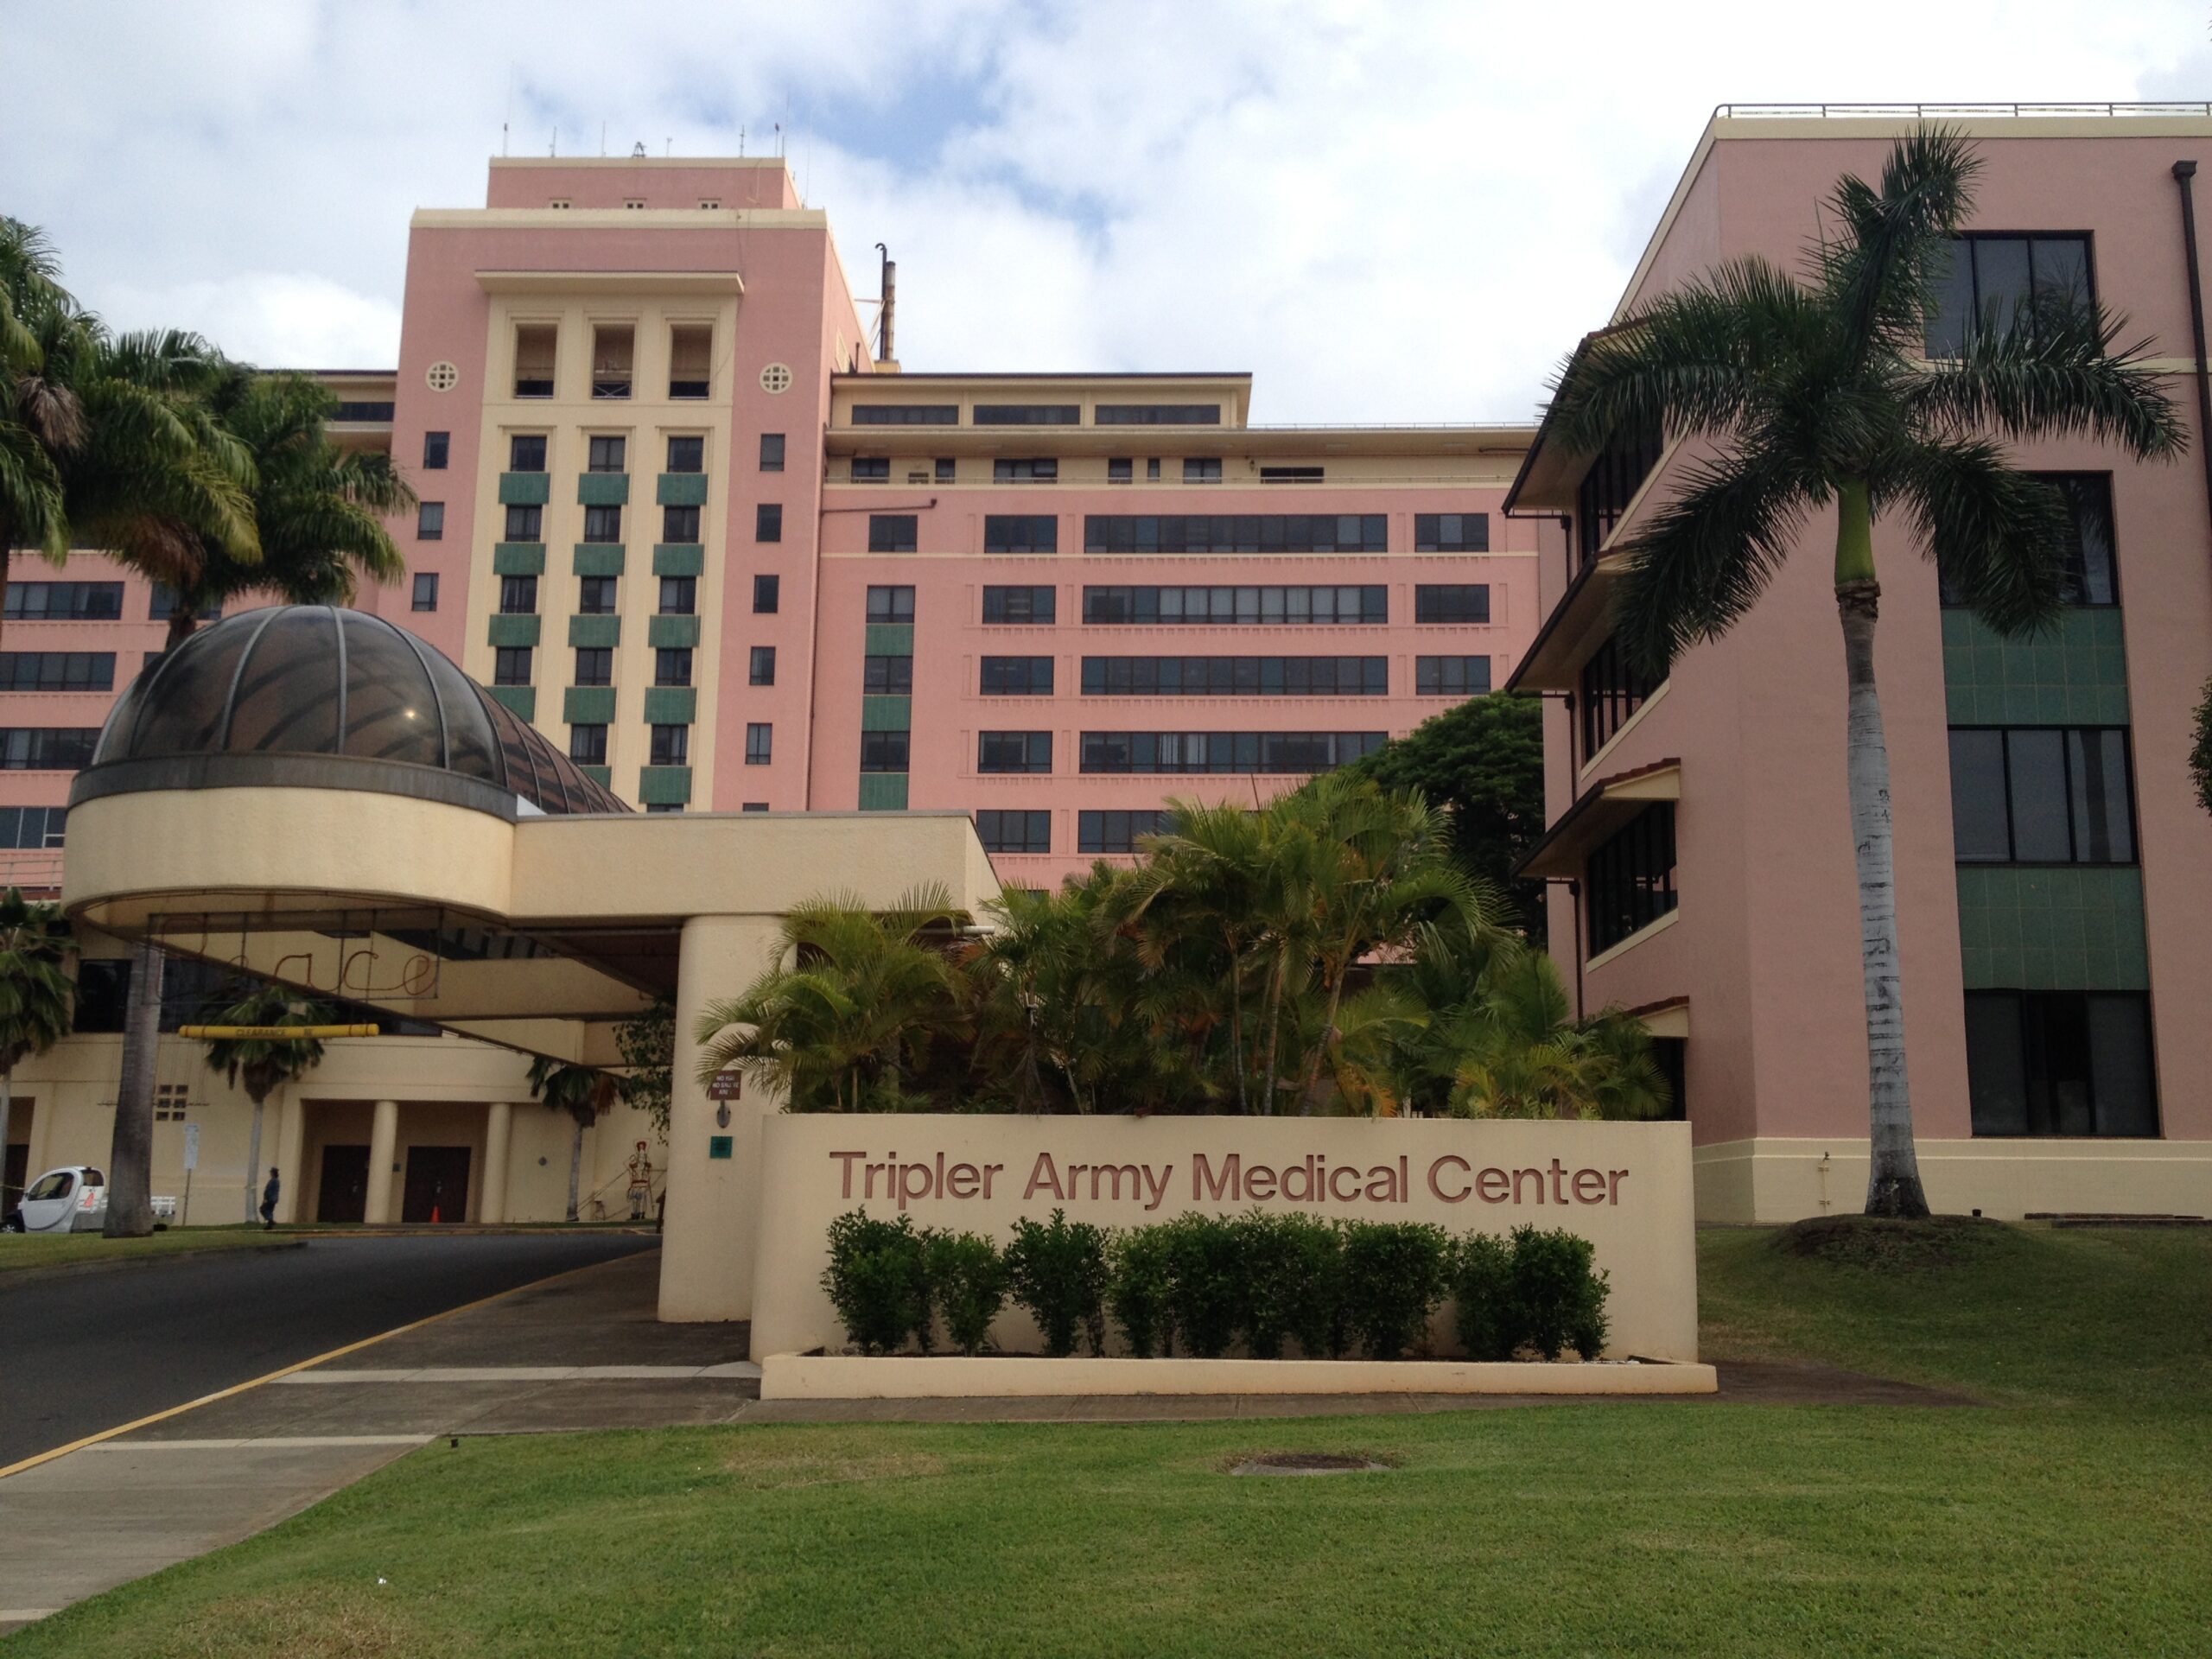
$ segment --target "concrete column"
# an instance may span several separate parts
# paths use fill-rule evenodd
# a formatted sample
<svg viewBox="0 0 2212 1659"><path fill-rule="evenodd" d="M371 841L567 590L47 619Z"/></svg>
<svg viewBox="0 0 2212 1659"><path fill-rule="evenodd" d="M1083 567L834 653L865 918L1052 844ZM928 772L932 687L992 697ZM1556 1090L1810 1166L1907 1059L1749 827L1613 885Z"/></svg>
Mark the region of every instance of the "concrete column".
<svg viewBox="0 0 2212 1659"><path fill-rule="evenodd" d="M374 1103L364 1221L372 1225L389 1224L393 1220L393 1166L397 1149L397 1103L383 1099Z"/></svg>
<svg viewBox="0 0 2212 1659"><path fill-rule="evenodd" d="M304 1197L305 1172L302 1164L306 1102L296 1097L281 1100L276 1163L280 1172L280 1190L274 1219L281 1224L291 1223L300 1216Z"/></svg>
<svg viewBox="0 0 2212 1659"><path fill-rule="evenodd" d="M760 1122L781 1106L780 1097L747 1081L743 1100L728 1103L731 1118L726 1128L716 1122L717 1107L696 1077L701 1048L691 1034L706 1004L738 996L766 968L779 925L773 917L693 917L682 929L658 1317L666 1321L735 1320L751 1318L760 1192ZM732 1155L726 1160L711 1157L713 1140L728 1135Z"/></svg>
<svg viewBox="0 0 2212 1659"><path fill-rule="evenodd" d="M512 1108L508 1102L494 1102L489 1107L486 1128L485 1159L481 1181L479 1220L488 1224L505 1222Z"/></svg>

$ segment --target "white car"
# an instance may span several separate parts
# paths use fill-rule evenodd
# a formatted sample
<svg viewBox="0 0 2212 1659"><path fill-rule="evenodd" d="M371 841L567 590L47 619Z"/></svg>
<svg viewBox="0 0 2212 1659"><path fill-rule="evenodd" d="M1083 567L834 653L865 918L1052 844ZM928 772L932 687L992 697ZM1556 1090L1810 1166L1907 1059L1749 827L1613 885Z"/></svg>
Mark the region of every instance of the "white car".
<svg viewBox="0 0 2212 1659"><path fill-rule="evenodd" d="M0 1220L0 1231L57 1233L102 1230L105 1218L107 1190L104 1172L91 1166L66 1166L46 1172L26 1187L17 1205Z"/></svg>

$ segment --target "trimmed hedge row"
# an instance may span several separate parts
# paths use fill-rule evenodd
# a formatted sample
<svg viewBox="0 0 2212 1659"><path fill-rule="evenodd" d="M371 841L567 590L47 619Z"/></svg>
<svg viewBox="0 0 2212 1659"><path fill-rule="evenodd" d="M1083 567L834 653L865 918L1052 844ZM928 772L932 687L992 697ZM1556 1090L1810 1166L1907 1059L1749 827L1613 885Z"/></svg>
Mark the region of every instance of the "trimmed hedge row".
<svg viewBox="0 0 2212 1659"><path fill-rule="evenodd" d="M1526 1351L1552 1361L1568 1347L1594 1360L1607 1340L1607 1275L1593 1270L1592 1243L1567 1231L1519 1227L1508 1237L1474 1232L1454 1238L1433 1224L1353 1222L1255 1211L1235 1217L1192 1212L1164 1223L1112 1232L1054 1211L1046 1223L1021 1218L1003 1249L982 1234L918 1229L906 1215L887 1222L855 1210L832 1222L823 1287L854 1344L868 1354L933 1349L938 1324L961 1353L980 1353L996 1316L1009 1300L1032 1314L1050 1356L1104 1352L1109 1313L1130 1355L1219 1357L1240 1342L1251 1357L1277 1358L1291 1341L1306 1357L1396 1358L1421 1344L1435 1309L1449 1297L1461 1345L1472 1360L1512 1360Z"/></svg>

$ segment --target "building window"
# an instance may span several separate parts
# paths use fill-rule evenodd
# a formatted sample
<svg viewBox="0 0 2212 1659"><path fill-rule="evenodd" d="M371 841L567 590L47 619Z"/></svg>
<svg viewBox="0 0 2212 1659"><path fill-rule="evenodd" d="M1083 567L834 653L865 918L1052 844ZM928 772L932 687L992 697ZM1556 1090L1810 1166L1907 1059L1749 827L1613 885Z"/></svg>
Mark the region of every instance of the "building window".
<svg viewBox="0 0 2212 1659"><path fill-rule="evenodd" d="M1382 625L1389 621L1388 588L1380 585L1355 586L1202 586L1183 587L1135 586L1085 587L1082 620L1088 625L1287 626L1351 624Z"/></svg>
<svg viewBox="0 0 2212 1659"><path fill-rule="evenodd" d="M620 435L591 435L588 441L588 471L596 474L620 474L626 469L626 439Z"/></svg>
<svg viewBox="0 0 2212 1659"><path fill-rule="evenodd" d="M0 728L0 770L75 771L90 765L100 728Z"/></svg>
<svg viewBox="0 0 2212 1659"><path fill-rule="evenodd" d="M994 481L999 483L1035 483L1056 481L1058 477L1058 459L1053 457L999 458L993 462Z"/></svg>
<svg viewBox="0 0 2212 1659"><path fill-rule="evenodd" d="M1325 480L1325 468L1320 466L1296 465L1262 466L1259 472L1260 481L1263 484L1291 484L1319 483Z"/></svg>
<svg viewBox="0 0 2212 1659"><path fill-rule="evenodd" d="M762 575L753 578L753 608L754 613L776 613L779 607L779 575Z"/></svg>
<svg viewBox="0 0 2212 1659"><path fill-rule="evenodd" d="M663 507L664 519L662 542L672 544L696 544L701 539L701 509L696 505L668 505Z"/></svg>
<svg viewBox="0 0 2212 1659"><path fill-rule="evenodd" d="M575 650L574 684L584 687L599 687L612 684L613 651L607 647L580 647Z"/></svg>
<svg viewBox="0 0 2212 1659"><path fill-rule="evenodd" d="M672 399L703 399L709 396L712 349L712 331L709 326L679 324L671 327L671 359L669 396Z"/></svg>
<svg viewBox="0 0 2212 1659"><path fill-rule="evenodd" d="M2136 860L2132 814L2132 783L2127 732L2120 728L1952 728L1949 733L1955 853L1959 862L2131 864Z"/></svg>
<svg viewBox="0 0 2212 1659"><path fill-rule="evenodd" d="M594 327L591 395L594 399L628 399L632 395L634 353L634 329L629 325L601 325Z"/></svg>
<svg viewBox="0 0 2212 1659"><path fill-rule="evenodd" d="M1128 484L1134 481L1134 458L1109 458L1108 463L1108 480L1110 484Z"/></svg>
<svg viewBox="0 0 2212 1659"><path fill-rule="evenodd" d="M607 763L607 725L601 723L572 724L569 728L569 758L579 765L604 766Z"/></svg>
<svg viewBox="0 0 2212 1659"><path fill-rule="evenodd" d="M1101 425L1219 425L1221 419L1220 405L1116 404L1100 404L1094 406L1093 424Z"/></svg>
<svg viewBox="0 0 2212 1659"><path fill-rule="evenodd" d="M124 584L118 582L10 582L5 594L4 616L8 620L121 620Z"/></svg>
<svg viewBox="0 0 2212 1659"><path fill-rule="evenodd" d="M2156 1136L2159 1130L2147 999L2139 993L2002 990L1967 992L1964 1000L1972 1133L1977 1136Z"/></svg>
<svg viewBox="0 0 2212 1659"><path fill-rule="evenodd" d="M689 727L682 724L656 724L650 727L648 765L658 766L681 766L688 765L688 749Z"/></svg>
<svg viewBox="0 0 2212 1659"><path fill-rule="evenodd" d="M1049 625L1056 621L1056 589L1049 586L987 586L983 588L982 620L986 624Z"/></svg>
<svg viewBox="0 0 2212 1659"><path fill-rule="evenodd" d="M1045 855L1051 853L1051 812L1047 810L979 810L974 814L978 836L987 853Z"/></svg>
<svg viewBox="0 0 2212 1659"><path fill-rule="evenodd" d="M1588 855L1584 889L1588 914L1589 951L1595 956L1676 909L1675 804L1667 802L1650 804Z"/></svg>
<svg viewBox="0 0 2212 1659"><path fill-rule="evenodd" d="M1085 732L1081 734L1080 771L1088 773L1183 773L1203 772L1304 775L1332 770L1382 747L1388 734L1381 732Z"/></svg>
<svg viewBox="0 0 2212 1659"><path fill-rule="evenodd" d="M516 330L514 396L518 398L550 398L554 395L557 331L555 325L519 325ZM543 470L518 467L512 470Z"/></svg>
<svg viewBox="0 0 2212 1659"><path fill-rule="evenodd" d="M870 624L911 623L915 620L914 587L902 586L870 586L867 590L866 619Z"/></svg>
<svg viewBox="0 0 2212 1659"><path fill-rule="evenodd" d="M983 551L992 554L1052 554L1057 552L1058 518L1052 515L985 515Z"/></svg>
<svg viewBox="0 0 2212 1659"><path fill-rule="evenodd" d="M156 1122L182 1122L189 1110L188 1085L182 1084L156 1084L154 1116Z"/></svg>
<svg viewBox="0 0 2212 1659"><path fill-rule="evenodd" d="M689 576L665 576L659 579L658 612L663 614L688 615L696 613L696 578Z"/></svg>
<svg viewBox="0 0 2212 1659"><path fill-rule="evenodd" d="M1158 481L1161 476L1161 463L1160 458L1153 457L1147 460L1147 478L1148 481Z"/></svg>
<svg viewBox="0 0 2212 1659"><path fill-rule="evenodd" d="M873 553L906 553L917 551L918 546L918 516L911 514L870 514L868 521L868 550Z"/></svg>
<svg viewBox="0 0 2212 1659"><path fill-rule="evenodd" d="M912 690L912 656L902 655L869 655L863 658L863 689L865 694L878 696L910 696Z"/></svg>
<svg viewBox="0 0 2212 1659"><path fill-rule="evenodd" d="M1384 657L1084 657L1082 664L1082 689L1084 696L1388 696L1388 658Z"/></svg>
<svg viewBox="0 0 2212 1659"><path fill-rule="evenodd" d="M766 813L770 810L766 802L746 802L741 804L741 811L744 813Z"/></svg>
<svg viewBox="0 0 2212 1659"><path fill-rule="evenodd" d="M1416 514L1414 544L1416 552L1482 552L1489 550L1488 514L1478 513Z"/></svg>
<svg viewBox="0 0 2212 1659"><path fill-rule="evenodd" d="M433 573L417 573L413 576L411 607L415 613L435 613L438 607L439 575Z"/></svg>
<svg viewBox="0 0 2212 1659"><path fill-rule="evenodd" d="M670 435L667 440L665 471L671 474L698 474L703 470L703 435Z"/></svg>
<svg viewBox="0 0 2212 1659"><path fill-rule="evenodd" d="M1489 586L1483 584L1416 586L1416 624L1486 624L1491 620Z"/></svg>
<svg viewBox="0 0 2212 1659"><path fill-rule="evenodd" d="M1609 636L1584 664L1580 672L1580 715L1585 761L1602 749L1656 688L1660 681L1639 669L1615 636Z"/></svg>
<svg viewBox="0 0 2212 1659"><path fill-rule="evenodd" d="M776 648L772 646L756 646L750 648L749 683L755 686L773 686L776 682Z"/></svg>
<svg viewBox="0 0 2212 1659"><path fill-rule="evenodd" d="M687 647L662 647L655 650L655 685L664 687L687 687L692 684L693 651Z"/></svg>
<svg viewBox="0 0 2212 1659"><path fill-rule="evenodd" d="M864 773L905 772L909 770L911 733L906 730L865 731L861 734L860 771Z"/></svg>
<svg viewBox="0 0 2212 1659"><path fill-rule="evenodd" d="M2081 235L1975 234L1952 238L1948 258L1935 276L1935 299L1926 322L1925 347L1930 358L1959 356L1969 335L1988 327L2002 332L2021 324L2037 334L2061 319L2086 313L2094 299L2089 238Z"/></svg>
<svg viewBox="0 0 2212 1659"><path fill-rule="evenodd" d="M422 467L426 470L443 470L448 467L450 433L444 431L425 431Z"/></svg>
<svg viewBox="0 0 2212 1659"><path fill-rule="evenodd" d="M62 806L33 808L0 808L0 848L49 849L64 845L67 808Z"/></svg>
<svg viewBox="0 0 2212 1659"><path fill-rule="evenodd" d="M1219 483L1222 480L1222 461L1216 457L1185 458L1183 463L1183 481L1186 484Z"/></svg>
<svg viewBox="0 0 2212 1659"><path fill-rule="evenodd" d="M417 540L435 541L442 539L445 510L443 502L423 501L418 504Z"/></svg>
<svg viewBox="0 0 2212 1659"><path fill-rule="evenodd" d="M745 763L749 766L771 764L772 757L772 725L766 722L753 722L747 725Z"/></svg>
<svg viewBox="0 0 2212 1659"><path fill-rule="evenodd" d="M505 540L511 543L535 543L543 541L543 508L536 505L509 505L505 510Z"/></svg>
<svg viewBox="0 0 2212 1659"><path fill-rule="evenodd" d="M622 507L617 505L586 505L584 512L582 540L588 543L616 543L621 541Z"/></svg>
<svg viewBox="0 0 2212 1659"><path fill-rule="evenodd" d="M948 426L958 424L959 410L957 404L855 404L850 410L850 423L855 426Z"/></svg>
<svg viewBox="0 0 2212 1659"><path fill-rule="evenodd" d="M1388 551L1387 514L1203 514L1199 515L1088 515L1084 520L1084 550L1090 554L1245 553L1266 554L1312 552L1380 553Z"/></svg>
<svg viewBox="0 0 2212 1659"><path fill-rule="evenodd" d="M852 482L859 483L887 482L889 478L889 461L887 457L870 457L856 456L851 459L849 475Z"/></svg>
<svg viewBox="0 0 2212 1659"><path fill-rule="evenodd" d="M2113 607L2119 603L2110 474L2036 474L2037 480L2056 488L2064 499L2071 526L2063 555L2062 595L2065 605L2083 607ZM1964 604L1964 596L1949 580L1939 578L1942 603L1953 607Z"/></svg>
<svg viewBox="0 0 2212 1659"><path fill-rule="evenodd" d="M1658 461L1664 448L1663 430L1656 422L1620 432L1592 464L1577 487L1575 521L1577 569L1594 558Z"/></svg>
<svg viewBox="0 0 2212 1659"><path fill-rule="evenodd" d="M1139 850L1138 837L1170 832L1173 825L1173 813L1161 810L1109 810L1078 811L1077 817L1078 853L1129 854Z"/></svg>
<svg viewBox="0 0 2212 1659"><path fill-rule="evenodd" d="M644 807L644 811L648 814L680 815L686 810L683 803L646 803Z"/></svg>
<svg viewBox="0 0 2212 1659"><path fill-rule="evenodd" d="M933 462L933 481L943 484L950 484L957 480L957 460L950 457L937 457Z"/></svg>
<svg viewBox="0 0 2212 1659"><path fill-rule="evenodd" d="M782 538L782 508L780 504L756 504L755 541L765 543L779 543Z"/></svg>
<svg viewBox="0 0 2212 1659"><path fill-rule="evenodd" d="M1054 658L1048 657L985 657L981 659L979 693L985 696L1050 696L1053 691Z"/></svg>
<svg viewBox="0 0 2212 1659"><path fill-rule="evenodd" d="M537 609L537 578L533 575L510 575L500 578L499 612L503 614L535 614Z"/></svg>
<svg viewBox="0 0 2212 1659"><path fill-rule="evenodd" d="M780 473L785 470L785 435L779 433L764 433L760 435L759 448L759 471L765 473Z"/></svg>
<svg viewBox="0 0 2212 1659"><path fill-rule="evenodd" d="M977 770L984 773L1051 773L1053 734L1048 731L986 731L979 734Z"/></svg>
<svg viewBox="0 0 2212 1659"><path fill-rule="evenodd" d="M546 470L548 438L544 434L518 434L511 436L509 471L518 473L541 473Z"/></svg>
<svg viewBox="0 0 2212 1659"><path fill-rule="evenodd" d="M1081 423L1081 406L1070 404L978 404L973 407L970 423L978 426L1030 425L1034 426L1074 426Z"/></svg>
<svg viewBox="0 0 2212 1659"><path fill-rule="evenodd" d="M531 684L532 650L528 647L501 647L495 651L494 684L503 686L519 686Z"/></svg>
<svg viewBox="0 0 2212 1659"><path fill-rule="evenodd" d="M586 576L579 579L579 613L588 615L613 614L616 611L619 578L609 576Z"/></svg>
<svg viewBox="0 0 2212 1659"><path fill-rule="evenodd" d="M1416 696L1465 698L1488 693L1491 688L1491 659L1486 656L1424 656L1416 658Z"/></svg>
<svg viewBox="0 0 2212 1659"><path fill-rule="evenodd" d="M0 652L0 691L108 691L113 690L115 658L112 652Z"/></svg>

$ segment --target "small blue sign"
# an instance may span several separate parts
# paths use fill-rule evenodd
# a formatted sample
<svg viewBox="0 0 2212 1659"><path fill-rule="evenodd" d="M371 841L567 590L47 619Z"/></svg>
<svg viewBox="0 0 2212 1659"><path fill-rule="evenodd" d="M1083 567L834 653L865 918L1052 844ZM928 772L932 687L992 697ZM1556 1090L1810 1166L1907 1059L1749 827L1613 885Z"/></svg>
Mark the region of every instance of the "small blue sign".
<svg viewBox="0 0 2212 1659"><path fill-rule="evenodd" d="M733 1156L733 1136L724 1135L710 1136L709 1155L711 1160L729 1160Z"/></svg>

